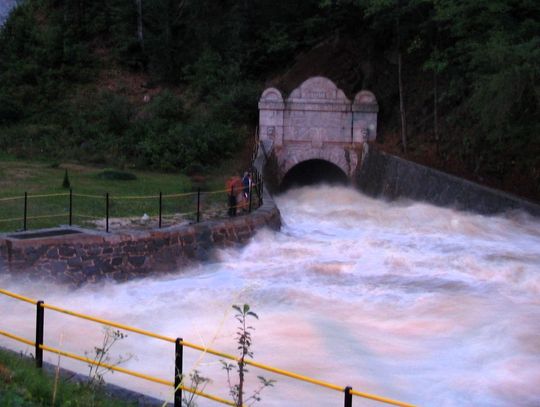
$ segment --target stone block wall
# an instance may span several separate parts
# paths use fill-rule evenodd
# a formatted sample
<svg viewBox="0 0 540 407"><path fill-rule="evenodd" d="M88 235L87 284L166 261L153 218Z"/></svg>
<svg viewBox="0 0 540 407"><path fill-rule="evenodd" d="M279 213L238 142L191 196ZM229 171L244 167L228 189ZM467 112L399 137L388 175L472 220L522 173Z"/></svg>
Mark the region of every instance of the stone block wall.
<svg viewBox="0 0 540 407"><path fill-rule="evenodd" d="M540 206L510 194L480 185L452 175L393 156L377 150L374 146L365 144L362 165L358 170L355 179L358 189L370 196L394 199L402 197L431 203L436 205L443 206L485 214L494 214L512 210L522 210L536 216L540 216Z"/></svg>
<svg viewBox="0 0 540 407"><path fill-rule="evenodd" d="M265 204L250 214L216 221L211 221L185 226L172 227L144 232L137 231L113 234L80 229L81 233L60 236L22 240L5 236L0 237L0 273L7 273L34 281L46 281L67 283L78 286L86 282L96 282L106 279L122 281L159 272L173 272L193 262L212 259L214 249L246 243L258 230L264 227L279 229L281 224L279 211L268 194L265 194Z"/></svg>

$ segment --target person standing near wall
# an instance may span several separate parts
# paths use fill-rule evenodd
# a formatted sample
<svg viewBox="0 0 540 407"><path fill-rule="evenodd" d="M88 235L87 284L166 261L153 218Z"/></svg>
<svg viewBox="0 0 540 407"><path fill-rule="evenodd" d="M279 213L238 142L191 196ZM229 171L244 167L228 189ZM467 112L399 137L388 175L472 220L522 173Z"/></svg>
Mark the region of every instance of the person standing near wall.
<svg viewBox="0 0 540 407"><path fill-rule="evenodd" d="M246 211L249 205L251 190L252 192L252 177L250 172L245 172L242 180L243 190L243 204L242 206L244 211Z"/></svg>
<svg viewBox="0 0 540 407"><path fill-rule="evenodd" d="M228 207L228 216L232 217L236 216L236 212L237 204L235 186L236 182L235 178L239 178L237 177L232 177L227 180L226 184L226 188L228 200L227 199Z"/></svg>
<svg viewBox="0 0 540 407"><path fill-rule="evenodd" d="M238 176L232 176L226 183L226 188L228 196L228 215L232 217L237 215L237 208L244 206L243 205L243 184L241 178Z"/></svg>

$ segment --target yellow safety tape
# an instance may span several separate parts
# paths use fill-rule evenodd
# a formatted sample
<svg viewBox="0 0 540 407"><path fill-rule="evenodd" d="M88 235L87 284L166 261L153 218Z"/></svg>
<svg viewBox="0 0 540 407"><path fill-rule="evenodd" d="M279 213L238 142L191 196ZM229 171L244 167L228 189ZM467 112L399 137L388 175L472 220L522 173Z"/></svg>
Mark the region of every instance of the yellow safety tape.
<svg viewBox="0 0 540 407"><path fill-rule="evenodd" d="M18 336L4 331L0 330L0 335L1 335L26 344L31 346L35 346L35 342L33 342L24 338Z"/></svg>
<svg viewBox="0 0 540 407"><path fill-rule="evenodd" d="M162 198L173 198L178 197L193 196L197 194L196 192L191 192L187 193L171 194L166 195L162 195ZM202 191L201 192L202 194Z"/></svg>
<svg viewBox="0 0 540 407"><path fill-rule="evenodd" d="M65 196L69 196L69 193L59 193L55 194L46 194L32 195L28 195L28 198L37 198L54 197Z"/></svg>
<svg viewBox="0 0 540 407"><path fill-rule="evenodd" d="M226 193L230 192L230 188L226 189L224 189L212 191L201 191L201 194L213 194L222 193L226 192ZM252 184L252 193L256 192L253 189L253 188L257 186L257 184L253 183L255 184ZM241 190L237 191L236 190L234 191L239 193L243 191L243 187Z"/></svg>
<svg viewBox="0 0 540 407"><path fill-rule="evenodd" d="M150 199L154 199L159 198L159 195L137 196L132 195L126 196L119 196L109 195L110 199L121 200ZM70 195L69 193L57 193L55 194L45 194L27 195L27 198L35 198L58 197L66 197ZM192 196L197 195L197 192L190 192L188 193L170 194L162 195L162 198L172 198L179 197ZM106 195L97 195L89 194L73 193L71 197L80 197L100 199L104 199ZM201 191L201 194L214 194L226 192L230 192L230 189L219 189L221 190L207 191ZM21 200L24 199L24 196L17 197L10 197L0 198L0 202L5 201ZM254 188L259 184L253 183L251 188Z"/></svg>
<svg viewBox="0 0 540 407"><path fill-rule="evenodd" d="M147 199L158 199L159 197L159 195L146 196L114 196L110 195L109 198L112 200L128 200Z"/></svg>
<svg viewBox="0 0 540 407"><path fill-rule="evenodd" d="M22 217L20 218L14 218L0 219L0 222L10 222L24 220L24 218Z"/></svg>
<svg viewBox="0 0 540 407"><path fill-rule="evenodd" d="M27 216L27 219L31 220L32 219L40 219L51 218L60 217L64 217L68 216L68 213L63 213L65 214L49 215L29 216Z"/></svg>
<svg viewBox="0 0 540 407"><path fill-rule="evenodd" d="M85 194L73 193L72 197L84 197L89 198L104 199L105 197L105 195L95 195Z"/></svg>

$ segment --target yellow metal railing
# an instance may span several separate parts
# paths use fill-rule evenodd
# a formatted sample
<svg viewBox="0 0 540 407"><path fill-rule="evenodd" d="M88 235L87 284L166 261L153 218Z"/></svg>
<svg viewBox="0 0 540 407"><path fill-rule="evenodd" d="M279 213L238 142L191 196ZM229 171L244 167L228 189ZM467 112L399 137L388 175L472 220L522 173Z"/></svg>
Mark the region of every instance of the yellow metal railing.
<svg viewBox="0 0 540 407"><path fill-rule="evenodd" d="M33 304L39 307L123 330L139 334L172 343L176 343L186 347L234 361L239 362L240 358L233 355L221 352L180 339L166 336L138 328L100 318L68 310L57 306L44 303L0 288L0 293L18 300ZM401 407L415 407L411 404L368 393L356 391L349 387L341 386L256 362L250 359L243 359L245 364L273 373L313 384L322 387L345 393L345 406L351 406L352 401L347 404L347 400L351 400L355 396ZM98 363L103 367L146 380L174 387L175 391L179 389L196 394L223 404L235 406L235 404L227 400L211 395L200 392L194 389L165 380L104 363ZM91 364L98 364L90 359L50 347L40 343L38 348ZM4 336L31 346L36 346L37 343L1 330L0 335Z"/></svg>
<svg viewBox="0 0 540 407"><path fill-rule="evenodd" d="M91 359L68 352L56 349L46 345L39 345L40 348L49 352L53 353L89 364L100 366L110 370L120 372L135 377L156 383L165 385L170 387L174 387L174 382L165 380L124 368L102 362L97 362ZM220 397L205 393L193 388L181 385L180 389L223 404L232 406L236 406L234 403ZM35 346L36 343L16 335L0 330L0 335L4 336L31 346Z"/></svg>

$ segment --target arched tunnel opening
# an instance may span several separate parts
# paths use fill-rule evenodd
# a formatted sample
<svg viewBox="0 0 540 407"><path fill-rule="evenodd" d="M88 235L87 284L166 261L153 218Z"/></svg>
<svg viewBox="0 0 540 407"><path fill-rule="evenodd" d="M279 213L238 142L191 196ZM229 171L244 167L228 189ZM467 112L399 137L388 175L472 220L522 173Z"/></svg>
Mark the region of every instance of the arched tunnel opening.
<svg viewBox="0 0 540 407"><path fill-rule="evenodd" d="M328 184L332 184L345 185L349 183L347 175L336 165L324 160L318 159L312 159L300 163L291 168L285 175L281 183L280 190L282 192L294 187L311 185L323 183Z"/></svg>

